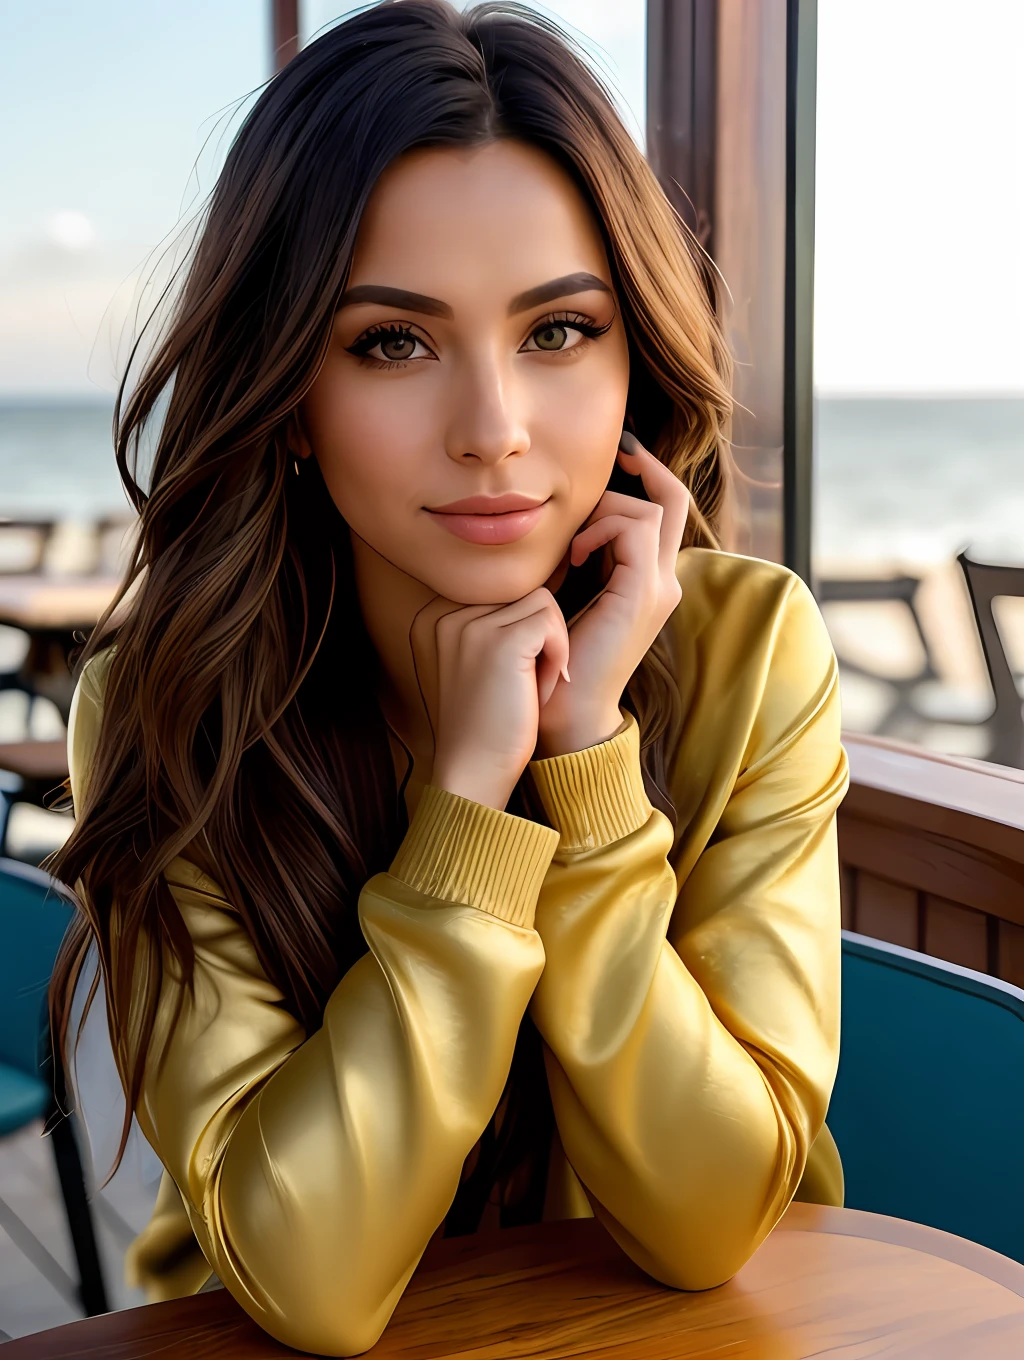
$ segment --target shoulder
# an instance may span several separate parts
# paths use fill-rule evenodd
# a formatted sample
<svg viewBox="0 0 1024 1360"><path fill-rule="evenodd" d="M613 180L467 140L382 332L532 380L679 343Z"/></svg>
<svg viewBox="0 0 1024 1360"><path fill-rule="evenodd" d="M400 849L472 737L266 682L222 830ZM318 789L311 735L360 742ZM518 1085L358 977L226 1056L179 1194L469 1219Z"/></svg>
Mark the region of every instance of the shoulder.
<svg viewBox="0 0 1024 1360"><path fill-rule="evenodd" d="M113 644L99 652L88 661L80 674L73 697L68 721L68 765L73 798L77 807L84 803L84 792L97 748L102 721L105 691L110 667L116 648Z"/></svg>
<svg viewBox="0 0 1024 1360"><path fill-rule="evenodd" d="M683 593L669 625L681 661L698 656L706 663L719 658L734 673L757 674L770 662L797 661L802 671L833 671L836 662L829 635L812 592L797 574L778 563L709 549L687 549L679 554L676 573Z"/></svg>
<svg viewBox="0 0 1024 1360"><path fill-rule="evenodd" d="M95 654L82 669L76 686L72 707L83 702L94 705L102 703L111 663L116 653L116 644L111 644Z"/></svg>
<svg viewBox="0 0 1024 1360"><path fill-rule="evenodd" d="M730 640L723 633L723 624L728 624L733 641L742 636L746 642L775 634L784 619L787 628L802 630L827 640L827 633L812 593L797 573L775 562L711 549L689 548L678 554L676 573L683 593L673 617L675 632L704 638L707 646L722 645Z"/></svg>
<svg viewBox="0 0 1024 1360"><path fill-rule="evenodd" d="M687 549L680 553L676 571L683 593L669 625L676 674L690 741L713 747L737 774L790 740L795 733L813 726L836 760L840 723L838 669L832 643L812 592L798 575L775 562L707 549Z"/></svg>

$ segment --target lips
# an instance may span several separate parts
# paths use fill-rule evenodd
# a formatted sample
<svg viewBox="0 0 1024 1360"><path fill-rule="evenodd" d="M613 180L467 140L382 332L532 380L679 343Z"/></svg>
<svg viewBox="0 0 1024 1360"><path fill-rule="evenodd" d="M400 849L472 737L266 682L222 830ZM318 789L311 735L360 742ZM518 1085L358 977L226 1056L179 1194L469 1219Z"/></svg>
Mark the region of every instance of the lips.
<svg viewBox="0 0 1024 1360"><path fill-rule="evenodd" d="M529 510L544 504L543 499L518 493L504 493L496 496L478 495L469 497L435 507L428 507L431 513L447 514L494 515Z"/></svg>
<svg viewBox="0 0 1024 1360"><path fill-rule="evenodd" d="M507 493L497 496L472 496L440 506L426 509L431 518L450 533L466 541L480 545L498 546L514 542L526 536L539 521L546 501L515 493Z"/></svg>

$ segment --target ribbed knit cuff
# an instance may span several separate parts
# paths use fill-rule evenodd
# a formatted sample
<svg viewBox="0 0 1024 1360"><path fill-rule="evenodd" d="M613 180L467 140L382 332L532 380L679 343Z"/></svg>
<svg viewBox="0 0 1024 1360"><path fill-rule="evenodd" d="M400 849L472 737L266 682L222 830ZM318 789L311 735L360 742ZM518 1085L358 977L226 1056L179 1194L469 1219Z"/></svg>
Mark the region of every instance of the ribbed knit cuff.
<svg viewBox="0 0 1024 1360"><path fill-rule="evenodd" d="M477 803L429 785L423 791L412 821L389 872L416 890L433 897L478 908L515 925L531 928L541 886L558 844L558 834L550 828Z"/></svg>
<svg viewBox="0 0 1024 1360"><path fill-rule="evenodd" d="M645 824L653 811L643 785L639 756L639 729L635 718L629 714L623 731L607 741L581 751L532 762L529 767L549 820L560 835L560 851L576 851L600 848L630 834Z"/></svg>

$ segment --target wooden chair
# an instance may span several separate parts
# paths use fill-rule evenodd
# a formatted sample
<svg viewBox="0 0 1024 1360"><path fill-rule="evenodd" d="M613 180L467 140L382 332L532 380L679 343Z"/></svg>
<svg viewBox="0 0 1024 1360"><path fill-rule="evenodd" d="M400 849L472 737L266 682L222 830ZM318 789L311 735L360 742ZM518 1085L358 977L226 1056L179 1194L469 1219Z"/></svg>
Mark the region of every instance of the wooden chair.
<svg viewBox="0 0 1024 1360"><path fill-rule="evenodd" d="M905 574L885 578L825 577L815 581L815 595L820 605L895 603L905 608L921 651L921 664L913 674L905 676L883 675L837 650L841 671L875 682L882 682L893 694L893 703L873 732L877 735L900 737L928 722L974 728L985 724L987 716L963 712L963 703L954 695L947 694L935 665L933 652L916 600L923 580L919 575Z"/></svg>
<svg viewBox="0 0 1024 1360"><path fill-rule="evenodd" d="M1024 566L986 564L975 561L962 552L956 557L965 577L981 640L985 659L995 699L995 711L991 721L992 741L987 758L1002 764L1024 769L1024 710L1018 677L1014 675L993 611L993 601L999 597L1024 597Z"/></svg>
<svg viewBox="0 0 1024 1360"><path fill-rule="evenodd" d="M842 947L842 1039L839 1071L827 1119L843 1160L847 1206L923 1223L977 1242L1024 1262L1024 1166L1019 1153L1024 1122L1024 991L1005 982L904 948L844 931Z"/></svg>

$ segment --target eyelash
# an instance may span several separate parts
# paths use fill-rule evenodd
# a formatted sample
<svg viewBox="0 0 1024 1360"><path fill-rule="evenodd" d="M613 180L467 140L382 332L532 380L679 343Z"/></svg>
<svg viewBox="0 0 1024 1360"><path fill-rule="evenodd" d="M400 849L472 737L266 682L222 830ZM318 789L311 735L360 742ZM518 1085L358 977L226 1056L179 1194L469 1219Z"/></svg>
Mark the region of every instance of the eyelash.
<svg viewBox="0 0 1024 1360"><path fill-rule="evenodd" d="M424 344L412 331L409 327L399 324L394 323L387 325L376 325L369 328L348 348L348 352L358 357L364 362L372 366L388 369L407 366L408 360L390 361L371 357L368 351L384 340L408 338Z"/></svg>
<svg viewBox="0 0 1024 1360"><path fill-rule="evenodd" d="M592 340L606 334L612 326L612 319L603 325L599 325L591 318L579 313L561 312L551 314L540 321L531 329L530 338L538 332L554 326L561 326L579 331L586 340ZM571 348L573 352L582 347L578 345ZM552 353L558 353L564 351L546 351Z"/></svg>
<svg viewBox="0 0 1024 1360"><path fill-rule="evenodd" d="M347 350L365 363L381 369L393 369L406 367L411 360L387 360L371 356L368 352L383 340L407 338L425 344L408 326L397 323L369 327ZM553 313L539 321L531 330L528 338L552 326L563 326L567 329L577 330L588 341L606 334L612 326L612 320L600 326L591 318L579 313L558 312ZM583 346L578 343L570 348L573 354ZM539 351L550 353L561 353L570 351Z"/></svg>

